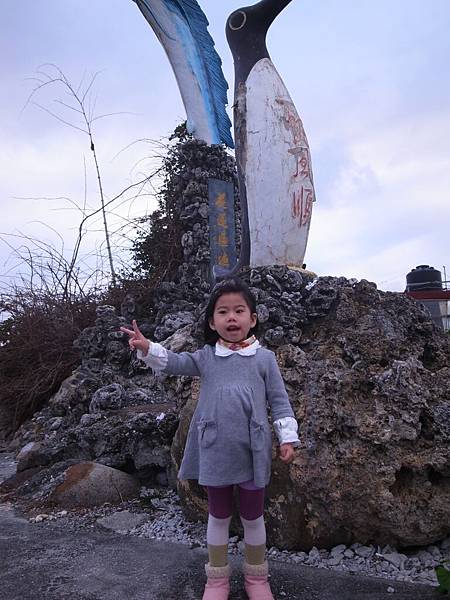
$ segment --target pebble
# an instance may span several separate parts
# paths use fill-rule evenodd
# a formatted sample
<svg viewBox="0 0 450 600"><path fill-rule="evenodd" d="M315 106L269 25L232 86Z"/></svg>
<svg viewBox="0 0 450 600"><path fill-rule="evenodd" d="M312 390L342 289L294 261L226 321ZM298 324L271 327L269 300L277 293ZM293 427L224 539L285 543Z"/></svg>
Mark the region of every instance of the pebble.
<svg viewBox="0 0 450 600"><path fill-rule="evenodd" d="M398 569L401 569L404 563L407 558L405 555L397 553L393 552L395 553L384 554L383 557L384 559L393 565Z"/></svg>
<svg viewBox="0 0 450 600"><path fill-rule="evenodd" d="M364 558L368 558L372 556L375 552L375 549L372 547L362 546L360 546L355 549L355 553L359 556Z"/></svg>
<svg viewBox="0 0 450 600"><path fill-rule="evenodd" d="M344 553L346 551L346 547L343 543L332 548L330 553L333 557Z"/></svg>
<svg viewBox="0 0 450 600"><path fill-rule="evenodd" d="M45 520L50 520L50 515L43 513L44 514L40 514L30 520L31 522L38 523L42 522ZM53 518L55 518L54 516Z"/></svg>
<svg viewBox="0 0 450 600"><path fill-rule="evenodd" d="M435 563L434 558L428 551L424 550L421 550L417 552L417 557L420 561L422 565L426 567L431 566Z"/></svg>
<svg viewBox="0 0 450 600"><path fill-rule="evenodd" d="M332 566L336 566L340 564L342 562L343 558L343 554L339 555L337 555L334 557L328 559L327 564L327 565Z"/></svg>

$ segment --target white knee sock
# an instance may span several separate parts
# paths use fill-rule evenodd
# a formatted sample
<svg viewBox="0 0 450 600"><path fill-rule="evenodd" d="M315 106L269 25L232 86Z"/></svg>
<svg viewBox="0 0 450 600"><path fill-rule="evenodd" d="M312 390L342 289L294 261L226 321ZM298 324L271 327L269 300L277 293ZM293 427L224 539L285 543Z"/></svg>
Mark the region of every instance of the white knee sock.
<svg viewBox="0 0 450 600"><path fill-rule="evenodd" d="M229 527L231 520L231 516L227 518L221 519L213 517L210 513L208 518L207 533L207 544L209 545L220 546L228 544L229 536Z"/></svg>
<svg viewBox="0 0 450 600"><path fill-rule="evenodd" d="M254 546L259 546L266 543L266 532L264 520L264 517L262 516L254 520L246 520L241 515L241 521L243 525L244 531L244 539L245 543Z"/></svg>
<svg viewBox="0 0 450 600"><path fill-rule="evenodd" d="M266 533L264 519L262 516L254 520L246 520L241 515L241 520L244 528L245 558L246 563L252 565L259 565L264 564L266 548Z"/></svg>

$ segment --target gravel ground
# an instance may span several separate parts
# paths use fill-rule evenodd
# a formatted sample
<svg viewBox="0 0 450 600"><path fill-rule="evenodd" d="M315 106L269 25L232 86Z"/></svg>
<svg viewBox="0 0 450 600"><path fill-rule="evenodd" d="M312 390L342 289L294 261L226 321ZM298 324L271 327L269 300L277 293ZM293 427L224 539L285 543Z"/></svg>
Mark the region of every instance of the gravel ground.
<svg viewBox="0 0 450 600"><path fill-rule="evenodd" d="M106 528L127 535L183 543L192 548L205 548L206 528L205 523L188 521L184 516L176 493L166 488L156 489L141 488L141 500L126 502L118 506L105 505L91 510L56 511L42 514L29 513L27 518L36 523L50 520L65 530L72 530ZM357 542L349 547L342 544L329 550L312 548L309 553L282 551L273 547L268 550L271 560L287 563L294 563L348 573L373 576L392 580L437 585L434 567L450 559L450 537L440 543L417 549L399 550L389 546L366 546ZM236 536L231 538L228 552L233 555L243 554L244 542Z"/></svg>
<svg viewBox="0 0 450 600"><path fill-rule="evenodd" d="M56 510L45 512L36 509L26 510L24 506L17 504L15 508L26 516L31 522L42 523L49 521L66 531L77 531L85 529L109 529L127 535L185 544L191 548L206 548L206 527L205 523L188 521L184 516L177 494L173 491L162 487L158 489L141 488L140 498L114 506L105 504L94 509ZM357 542L349 547L342 544L329 550L312 547L309 553L282 551L273 547L268 550L271 560L287 563L294 563L348 573L373 576L392 580L437 585L435 567L446 561L450 561L450 537L437 544L415 549L399 550L389 546L366 546ZM0 452L0 482L15 473L15 463L13 455ZM230 539L229 554L238 555L243 553L244 542L236 535Z"/></svg>

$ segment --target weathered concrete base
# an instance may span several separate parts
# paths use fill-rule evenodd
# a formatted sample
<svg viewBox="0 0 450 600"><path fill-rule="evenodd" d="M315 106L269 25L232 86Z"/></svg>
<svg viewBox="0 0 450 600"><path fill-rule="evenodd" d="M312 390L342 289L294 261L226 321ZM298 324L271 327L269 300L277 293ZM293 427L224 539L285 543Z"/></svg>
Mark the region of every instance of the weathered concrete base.
<svg viewBox="0 0 450 600"><path fill-rule="evenodd" d="M0 506L0 546L1 568L0 600L102 600L196 600L201 598L204 582L204 566L207 552L198 549L192 550L182 545L137 538L106 532L62 533L50 523L31 524L13 512L9 505L4 504ZM436 589L422 585L404 584L385 580L340 574L335 572L306 567L271 563L271 585L276 599L291 600L411 600L429 600L441 598ZM233 571L231 600L246 600L239 561L233 557L232 562ZM388 593L388 587L394 588L396 593Z"/></svg>

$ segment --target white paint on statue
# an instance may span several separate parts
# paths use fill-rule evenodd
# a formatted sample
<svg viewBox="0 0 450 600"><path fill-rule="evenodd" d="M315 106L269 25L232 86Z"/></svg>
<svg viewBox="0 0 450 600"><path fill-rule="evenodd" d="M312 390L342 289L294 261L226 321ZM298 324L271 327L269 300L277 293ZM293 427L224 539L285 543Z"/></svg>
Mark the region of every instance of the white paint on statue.
<svg viewBox="0 0 450 600"><path fill-rule="evenodd" d="M259 61L252 70L247 80L246 100L247 134L245 171L251 245L250 267L277 264L301 267L304 261L313 204L315 197L309 148L301 120L283 82L271 61L266 58Z"/></svg>

